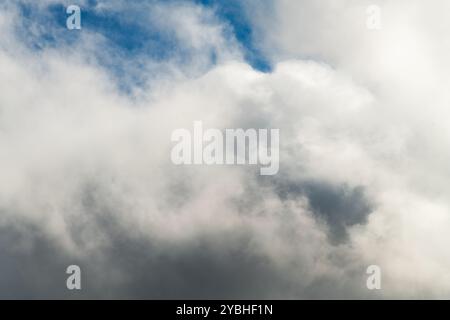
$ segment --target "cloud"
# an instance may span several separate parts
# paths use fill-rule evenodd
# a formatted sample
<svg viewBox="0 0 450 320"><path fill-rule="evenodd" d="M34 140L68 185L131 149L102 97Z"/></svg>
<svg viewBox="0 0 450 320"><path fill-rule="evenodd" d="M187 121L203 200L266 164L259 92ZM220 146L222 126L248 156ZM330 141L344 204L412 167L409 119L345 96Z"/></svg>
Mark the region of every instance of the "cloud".
<svg viewBox="0 0 450 320"><path fill-rule="evenodd" d="M343 121L337 118L332 132L341 143L323 149L324 144L314 145L314 149L322 154L330 165L318 174L343 180L356 180L368 190L377 209L369 216L369 224L356 228L353 240L359 250L373 261L378 261L384 272L384 295L392 297L448 297L448 289L444 268L448 265L448 253L437 244L448 241L443 225L448 207L447 183L442 180L447 171L448 128L446 121L448 94L448 40L446 36L450 27L443 15L448 9L448 3L441 1L425 4L419 1L345 1L338 4L331 1L319 4L306 0L297 2L275 1L275 19L255 18L255 25L259 32L261 46L274 62L296 58L310 58L328 63L341 75L346 75L369 92L372 100L370 108L361 113L353 113L354 120L339 128ZM365 28L367 6L375 4L381 8L382 30L372 31ZM320 131L319 142L332 135ZM325 161L314 157L315 167ZM318 122L323 125L324 117ZM435 231L428 229L431 224Z"/></svg>
<svg viewBox="0 0 450 320"><path fill-rule="evenodd" d="M135 24L169 34L177 44L165 58L122 51L101 29L84 28L77 42L30 47L22 29L25 19L32 27L36 22L32 17L24 17L12 2L2 7L0 18L3 34L0 43L0 168L0 226L2 233L0 260L5 261L0 281L12 290L0 292L1 297L38 298L312 298L447 297L450 289L443 279L450 260L446 247L449 204L445 192L447 166L445 109L447 76L445 55L435 47L446 24L427 26L428 19L412 13L426 5L417 3L393 5L383 1L383 31L377 34L366 31L364 6L351 1L318 8L312 1L289 2L280 1L273 3L274 13L249 2L255 13L251 22L262 48L274 65L271 71L264 73L251 68L229 25L218 18L213 8L179 2L136 4L126 10L153 9ZM212 128L280 128L280 173L274 177L260 177L257 168L234 166L175 166L170 162L171 132L179 128L191 128L195 119ZM65 268L72 263L82 266L83 291L75 293L65 290ZM383 290L374 293L365 289L365 269L371 264L379 264L383 272ZM93 9L98 16L114 15L125 7L125 2L98 2ZM438 7L426 8L426 16L439 16ZM123 78L117 77L117 63L128 73ZM409 29L405 18L416 22ZM41 43L40 32L33 39ZM409 14L399 17L406 7ZM127 84L132 91L120 89Z"/></svg>

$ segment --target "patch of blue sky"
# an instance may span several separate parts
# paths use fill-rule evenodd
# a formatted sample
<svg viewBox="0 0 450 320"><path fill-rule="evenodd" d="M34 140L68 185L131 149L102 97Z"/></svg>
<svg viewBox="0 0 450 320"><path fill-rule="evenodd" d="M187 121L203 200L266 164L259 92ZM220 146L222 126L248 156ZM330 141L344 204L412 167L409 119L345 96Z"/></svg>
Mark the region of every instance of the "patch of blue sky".
<svg viewBox="0 0 450 320"><path fill-rule="evenodd" d="M95 9L97 0L90 0L82 8L82 28L102 36L106 41L106 47L100 52L94 52L96 60L100 63L119 79L123 79L129 82L118 83L126 90L144 80L135 73L130 73L127 69L134 64L134 68L139 69L139 64L143 58L149 58L157 62L166 60L175 57L178 61L189 63L189 60L183 61L184 58L189 59L189 53L181 46L173 33L166 32L148 20L148 12L141 11L138 1L124 11L108 10L99 11ZM61 4L52 4L45 8L29 2L25 3L19 3L18 7L23 18L18 32L25 43L34 50L41 50L45 48L56 48L61 45L70 46L79 41L82 33L76 30L68 31L66 27L66 7ZM222 1L216 0L185 0L185 2L191 2L211 8L215 11L220 21L224 21L231 28L232 34L242 47L246 61L254 68L261 71L269 71L271 67L268 61L255 45L255 41L247 11L242 2L235 0ZM211 64L215 63L217 54L213 51L208 53ZM140 1L147 10L151 10L151 2L156 0Z"/></svg>
<svg viewBox="0 0 450 320"><path fill-rule="evenodd" d="M232 27L236 38L242 46L244 50L245 58L252 67L260 71L266 72L271 70L271 65L269 61L258 47L252 27L250 18L250 6L245 6L249 1L235 0L229 0L225 1L221 0L195 0L195 2L214 9L217 13L220 19L225 21ZM267 7L271 5L271 1L265 0L258 0L258 5Z"/></svg>
<svg viewBox="0 0 450 320"><path fill-rule="evenodd" d="M162 61L176 55L183 57L182 48L177 47L177 40L169 34L162 32L156 28L140 23L139 14L145 14L135 11L126 12L110 11L104 11L100 13L94 9L97 1L91 1L81 9L82 30L86 28L90 32L101 36L107 41L102 41L101 50L90 51L89 54L93 54L95 61L110 72L122 90L128 92L135 86L145 82L145 76L136 72L131 72L130 68L138 71L143 57L158 61ZM77 48L77 44L81 39L83 32L78 30L67 30L66 25L67 14L65 5L59 4L52 4L47 7L43 8L36 4L28 3L18 3L18 8L22 18L16 31L21 40L31 49L37 51L47 48L56 48L63 46Z"/></svg>
<svg viewBox="0 0 450 320"><path fill-rule="evenodd" d="M21 18L20 23L16 24L16 29L15 31L21 40L32 49L37 50L43 49L45 47L55 46L64 41L70 41L74 39L67 39L67 35L63 35L58 32L58 20L64 19L64 16L61 17L61 12L58 14L54 12L58 9L54 6L49 6L46 12L42 12L37 4L17 2L17 7Z"/></svg>

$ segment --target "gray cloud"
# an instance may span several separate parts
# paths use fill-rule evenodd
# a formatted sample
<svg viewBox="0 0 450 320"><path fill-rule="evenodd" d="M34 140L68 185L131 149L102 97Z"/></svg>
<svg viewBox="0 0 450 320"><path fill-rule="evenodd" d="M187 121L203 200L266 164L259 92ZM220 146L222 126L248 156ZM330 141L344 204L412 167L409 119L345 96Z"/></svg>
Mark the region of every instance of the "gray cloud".
<svg viewBox="0 0 450 320"><path fill-rule="evenodd" d="M353 188L346 185L330 185L326 183L311 181L302 183L296 182L282 181L281 185L277 186L277 191L283 199L302 196L306 197L313 213L314 213L321 219L325 220L330 230L330 237L333 242L339 243L348 239L347 228L357 224L366 224L368 215L374 210L370 201L364 192L364 187L359 186Z"/></svg>
<svg viewBox="0 0 450 320"><path fill-rule="evenodd" d="M290 268L282 268L270 257L253 252L251 245L254 235L246 229L234 230L227 234L218 234L201 236L186 243L169 244L165 243L153 243L147 239L132 238L125 231L101 230L111 236L111 241L107 248L83 258L67 255L50 239L38 233L26 239L33 244L26 250L14 250L17 243L26 231L30 232L32 228L24 230L2 230L2 245L0 252L2 259L2 273L0 281L4 289L1 293L1 298L7 299L14 298L28 299L41 298L48 299L61 298L70 299L91 298L102 299L106 298L137 299L246 299L342 297L342 293L337 288L343 288L351 283L340 282L336 289L336 278L326 277L303 283ZM64 269L71 264L78 264L82 271L82 291L68 291L65 287L66 274ZM302 261L297 261L295 265L302 273Z"/></svg>

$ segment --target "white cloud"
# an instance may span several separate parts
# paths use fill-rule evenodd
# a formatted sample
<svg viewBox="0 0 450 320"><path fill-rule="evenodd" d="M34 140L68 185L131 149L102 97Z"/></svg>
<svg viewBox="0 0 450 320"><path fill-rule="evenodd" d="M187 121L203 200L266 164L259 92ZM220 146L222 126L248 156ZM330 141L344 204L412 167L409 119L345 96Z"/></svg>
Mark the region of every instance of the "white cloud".
<svg viewBox="0 0 450 320"><path fill-rule="evenodd" d="M80 43L72 53L66 48L44 50L38 53L25 48L10 27L15 22L7 12L0 13L0 24L4 33L0 42L0 168L0 221L3 226L31 224L57 243L62 251L82 259L100 253L113 245L115 236L106 226L110 222L132 239L144 238L161 247L200 241L204 236L248 234L250 239L243 251L263 256L282 279L268 297L376 297L365 289L365 267L371 264L380 264L383 274L382 294L386 297L449 297L450 284L445 281L450 258L446 249L449 203L447 193L447 127L448 41L444 39L447 22L428 24L440 17L446 1L430 8L421 2L380 2L383 12L383 30L375 34L365 29L365 5L352 1L320 7L312 1L279 1L275 5L277 17L272 24L267 16L258 32L275 64L272 73L258 73L244 62L234 39L226 37L225 28L210 12L195 6L161 7L161 27L172 27L192 51L194 72L189 72L176 60L167 62L173 73L148 78L150 90L135 100L120 93L107 71L87 59L86 55L100 48L89 40ZM239 167L175 167L170 161L171 131L178 128L190 128L196 119L213 128L268 127L281 128L280 175L276 180L262 180L251 169ZM282 198L276 184L287 181L301 185L310 180L333 186L363 187L374 208L366 224L348 226L349 240L339 244L330 243L327 222L317 216L306 194L290 190L292 197ZM215 67L200 55L210 50L224 54ZM283 280L292 285L282 290ZM321 63L301 57L316 57ZM227 243L221 243L218 250L227 247Z"/></svg>

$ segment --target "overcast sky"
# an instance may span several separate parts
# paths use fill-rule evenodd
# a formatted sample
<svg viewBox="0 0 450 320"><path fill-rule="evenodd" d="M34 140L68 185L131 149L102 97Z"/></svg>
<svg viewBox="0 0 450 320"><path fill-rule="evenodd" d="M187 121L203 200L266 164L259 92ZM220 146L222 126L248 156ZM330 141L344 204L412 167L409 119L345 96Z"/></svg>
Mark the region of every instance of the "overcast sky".
<svg viewBox="0 0 450 320"><path fill-rule="evenodd" d="M372 0L124 1L4 0L0 2L0 298L291 298L450 298L450 79L450 2L446 0ZM207 128L280 128L280 171L274 176L259 176L259 168L252 166L176 166L170 161L171 133L178 128L191 128L197 119ZM66 287L66 267L73 264L81 266L82 291L69 291ZM81 30L66 29L66 7L72 3L81 6ZM382 271L382 290L367 290L367 266L378 265ZM380 30L367 28L368 6L377 5L381 10Z"/></svg>

